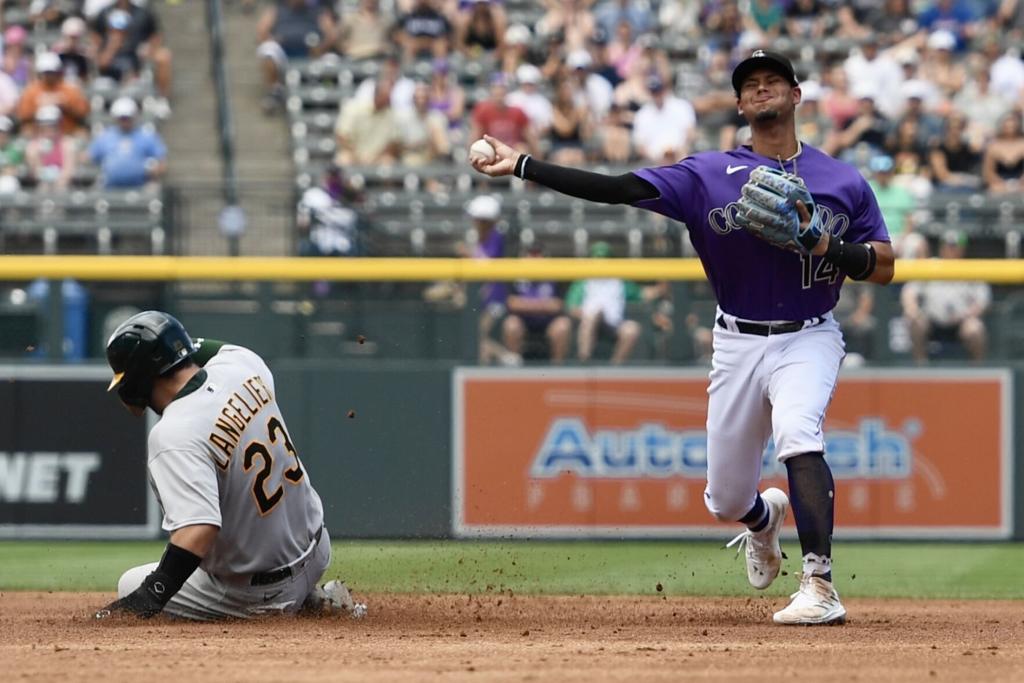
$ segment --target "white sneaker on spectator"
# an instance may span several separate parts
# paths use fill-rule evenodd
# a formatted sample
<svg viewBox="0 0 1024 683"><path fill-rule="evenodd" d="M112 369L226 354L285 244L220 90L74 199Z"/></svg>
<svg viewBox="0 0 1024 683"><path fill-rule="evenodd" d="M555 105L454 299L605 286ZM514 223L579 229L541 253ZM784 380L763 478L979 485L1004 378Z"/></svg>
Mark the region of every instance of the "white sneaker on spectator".
<svg viewBox="0 0 1024 683"><path fill-rule="evenodd" d="M504 351L498 358L500 365L507 367L518 367L523 365L523 360L520 354L510 351Z"/></svg>
<svg viewBox="0 0 1024 683"><path fill-rule="evenodd" d="M155 117L161 120L165 120L169 118L171 114L171 107L166 97L154 97L148 103L148 111Z"/></svg>

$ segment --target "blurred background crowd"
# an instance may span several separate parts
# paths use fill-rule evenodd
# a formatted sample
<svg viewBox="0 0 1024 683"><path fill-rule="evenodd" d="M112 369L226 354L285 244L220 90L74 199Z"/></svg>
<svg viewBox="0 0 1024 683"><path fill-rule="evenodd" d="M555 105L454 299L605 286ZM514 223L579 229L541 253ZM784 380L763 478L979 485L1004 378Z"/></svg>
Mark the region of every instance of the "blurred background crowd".
<svg viewBox="0 0 1024 683"><path fill-rule="evenodd" d="M0 197L24 190L47 194L63 193L73 188L138 189L159 181L166 163L166 149L154 124L170 115L171 53L163 44L159 21L151 9L127 0L34 0L22 2L5 0L0 24Z"/></svg>
<svg viewBox="0 0 1024 683"><path fill-rule="evenodd" d="M335 160L340 164L397 164L415 166L437 161L462 162L466 142L486 131L531 152L565 163L605 162L647 164L671 163L693 151L730 148L745 141L744 122L737 114L729 77L734 64L754 47L772 45L794 57L804 93L799 137L872 173L891 174L892 184L920 198L933 188L1006 194L1017 192L1024 170L1024 137L1021 120L1024 67L1019 54L1024 4L1016 0L943 0L939 2L766 0L694 2L682 0L568 0L507 4L501 0L364 0L356 4L282 0L265 10L258 27L268 113L286 105L285 71L290 60L348 60L379 63L375 75L356 84L352 97L337 101Z"/></svg>

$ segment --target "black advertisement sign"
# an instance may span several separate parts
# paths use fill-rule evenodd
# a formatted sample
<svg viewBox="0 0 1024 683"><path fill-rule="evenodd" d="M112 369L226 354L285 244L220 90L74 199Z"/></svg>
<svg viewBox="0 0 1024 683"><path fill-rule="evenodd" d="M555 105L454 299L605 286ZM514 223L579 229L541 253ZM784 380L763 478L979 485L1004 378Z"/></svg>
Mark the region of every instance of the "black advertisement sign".
<svg viewBox="0 0 1024 683"><path fill-rule="evenodd" d="M146 442L150 422L130 415L114 396L105 391L111 372L106 367L66 366L0 366L0 538L151 538L158 532L158 514L149 489L146 471Z"/></svg>

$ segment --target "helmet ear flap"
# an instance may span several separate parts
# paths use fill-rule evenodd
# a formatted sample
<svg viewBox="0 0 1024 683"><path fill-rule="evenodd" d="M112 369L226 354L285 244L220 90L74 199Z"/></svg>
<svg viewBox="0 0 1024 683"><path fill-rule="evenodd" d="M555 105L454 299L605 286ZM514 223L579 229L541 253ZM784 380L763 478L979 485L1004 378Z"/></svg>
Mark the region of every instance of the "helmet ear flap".
<svg viewBox="0 0 1024 683"><path fill-rule="evenodd" d="M120 400L128 406L135 406L144 409L149 406L149 399L152 392L154 377L144 372L133 372L130 368L125 378L117 388Z"/></svg>
<svg viewBox="0 0 1024 683"><path fill-rule="evenodd" d="M115 385L120 399L127 406L146 408L152 388L152 378L148 369L152 365L145 348L144 330L130 329L112 339L108 347L108 360L120 379Z"/></svg>

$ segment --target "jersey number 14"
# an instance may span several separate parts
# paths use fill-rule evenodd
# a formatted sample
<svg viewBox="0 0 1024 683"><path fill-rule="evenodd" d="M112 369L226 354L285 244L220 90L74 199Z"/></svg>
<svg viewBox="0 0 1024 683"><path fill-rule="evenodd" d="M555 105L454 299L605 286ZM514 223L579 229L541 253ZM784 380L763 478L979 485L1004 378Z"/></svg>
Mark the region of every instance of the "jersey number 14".
<svg viewBox="0 0 1024 683"><path fill-rule="evenodd" d="M815 282L826 282L830 285L835 283L840 273L838 267L824 259L819 259L816 268L813 268L813 277L812 273L813 260L810 255L800 253L801 262L802 284L802 289L810 289Z"/></svg>
<svg viewBox="0 0 1024 683"><path fill-rule="evenodd" d="M280 419L276 416L271 416L267 423L270 449L266 444L256 441L249 444L244 452L243 471L247 473L255 466L257 458L261 461L261 466L255 477L252 489L253 496L261 517L269 514L283 498L285 492L283 484L279 484L272 492L268 492L266 485L273 469L274 457L271 447L281 455L281 446L294 462L294 466L284 471L283 478L291 484L297 484L305 477L296 451Z"/></svg>

